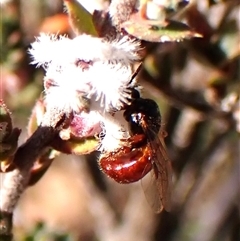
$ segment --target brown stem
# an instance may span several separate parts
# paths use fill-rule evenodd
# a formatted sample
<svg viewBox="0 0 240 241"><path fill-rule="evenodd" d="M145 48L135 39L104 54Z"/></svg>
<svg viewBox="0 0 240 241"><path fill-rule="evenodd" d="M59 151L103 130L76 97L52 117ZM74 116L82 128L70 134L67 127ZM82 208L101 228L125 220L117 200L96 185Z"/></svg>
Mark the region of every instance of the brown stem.
<svg viewBox="0 0 240 241"><path fill-rule="evenodd" d="M0 215L1 219L0 228L0 234L1 240L11 240L12 234L12 217L14 209L21 195L27 187L31 169L34 163L44 150L54 138L62 127L66 120L65 114L59 110L55 109L47 111L44 116L43 120L41 124L33 134L23 145L19 147L15 154L13 161L15 165L15 169L13 171L6 174L1 188L0 197Z"/></svg>
<svg viewBox="0 0 240 241"><path fill-rule="evenodd" d="M163 81L158 81L157 84L155 79L149 75L147 71L143 69L142 74L142 83L146 90L147 89L151 91L148 91L158 96L162 94L173 103L180 108L187 107L189 107L201 113L206 117L228 117L228 114L211 106L201 98L201 100L199 100L200 98L196 100L196 93L189 93L183 90L177 89L173 89L171 85Z"/></svg>

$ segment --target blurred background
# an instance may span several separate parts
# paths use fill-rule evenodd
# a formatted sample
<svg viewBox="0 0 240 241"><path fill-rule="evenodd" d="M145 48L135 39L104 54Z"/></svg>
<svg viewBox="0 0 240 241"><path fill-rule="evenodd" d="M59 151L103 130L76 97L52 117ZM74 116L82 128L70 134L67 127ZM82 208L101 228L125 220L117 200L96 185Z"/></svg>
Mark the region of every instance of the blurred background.
<svg viewBox="0 0 240 241"><path fill-rule="evenodd" d="M143 67L139 75L139 81L144 87L143 94L157 101L162 114L162 124L169 135L165 139L173 169L172 211L168 213L164 211L156 215L147 202L140 182L127 185L117 184L100 172L96 161L97 153L83 156L62 155L55 160L47 172L37 184L27 190L21 198L14 215L14 232L16 241L37 241L41 240L52 241L170 241L240 241L240 184L239 180L240 168L239 138L240 126L239 85L240 23L240 13L239 2L235 0L196 0L190 2L188 7L172 17L185 22L204 37L171 43L142 43L145 48L145 55ZM37 99L43 90L42 81L44 74L43 70L31 65L27 50L39 32L66 34L74 36L69 26L67 16L61 0L5 0L1 0L0 19L0 67L1 89L0 96L12 112L15 126L22 128L20 144L27 138L26 128L31 111ZM108 5L108 1L101 0L81 1L90 12L96 9L105 9Z"/></svg>

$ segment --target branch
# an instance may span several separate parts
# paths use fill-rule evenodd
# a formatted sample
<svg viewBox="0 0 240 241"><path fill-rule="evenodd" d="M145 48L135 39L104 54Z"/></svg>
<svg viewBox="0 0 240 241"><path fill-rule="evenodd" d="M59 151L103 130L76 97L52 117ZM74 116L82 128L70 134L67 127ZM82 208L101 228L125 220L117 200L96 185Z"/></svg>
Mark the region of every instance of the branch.
<svg viewBox="0 0 240 241"><path fill-rule="evenodd" d="M189 93L183 90L177 89L178 90L173 89L171 85L170 84L163 81L158 81L156 84L156 80L144 69L143 68L142 74L140 78L142 78L142 84L145 88L149 90L149 93L153 94L157 98L161 94L162 94L177 106L180 108L185 107L189 107L203 114L204 116L214 118L212 117L217 117L228 118L229 116L227 113L210 105L202 99L200 100L196 99L196 93Z"/></svg>
<svg viewBox="0 0 240 241"><path fill-rule="evenodd" d="M3 181L0 194L0 237L4 240L11 240L12 236L12 221L13 211L21 195L27 187L31 169L34 163L44 150L59 132L63 126L66 122L66 115L61 111L56 109L52 109L47 112L44 116L41 124L38 128L33 134L23 145L19 147L15 154L13 162L16 168L11 172L7 173Z"/></svg>

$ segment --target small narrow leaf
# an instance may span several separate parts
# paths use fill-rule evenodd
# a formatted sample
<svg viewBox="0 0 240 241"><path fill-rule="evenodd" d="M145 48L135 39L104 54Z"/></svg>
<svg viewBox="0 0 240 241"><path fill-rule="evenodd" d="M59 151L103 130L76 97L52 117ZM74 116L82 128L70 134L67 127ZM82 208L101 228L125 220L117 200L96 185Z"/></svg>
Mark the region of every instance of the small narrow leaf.
<svg viewBox="0 0 240 241"><path fill-rule="evenodd" d="M64 0L64 3L67 9L67 10L69 17L70 23L75 34L78 35L82 34L83 33L88 34L93 36L97 36L97 32L95 27L93 23L92 15L76 0Z"/></svg>
<svg viewBox="0 0 240 241"><path fill-rule="evenodd" d="M40 124L43 118L45 111L46 111L45 108L44 102L42 98L39 98L35 104L34 108L32 110L31 117L30 115L29 121L27 126L27 130L28 136L31 136L33 133L37 128Z"/></svg>
<svg viewBox="0 0 240 241"><path fill-rule="evenodd" d="M50 148L50 149L45 152L34 164L33 168L31 169L31 173L30 178L28 184L30 186L35 185L43 176L47 171L56 157L60 154L59 152Z"/></svg>
<svg viewBox="0 0 240 241"><path fill-rule="evenodd" d="M1 161L0 164L0 173L6 173L10 171L14 170L15 167L12 161L13 157L9 158L4 161Z"/></svg>
<svg viewBox="0 0 240 241"><path fill-rule="evenodd" d="M0 142L0 162L3 161L4 161L15 153L16 150L18 145L18 141L21 131L19 128L14 128L11 134L11 135L7 136L9 137L5 139L4 142Z"/></svg>
<svg viewBox="0 0 240 241"><path fill-rule="evenodd" d="M12 131L13 126L12 125L12 121L11 114L7 107L3 101L4 100L0 100L0 143L4 141L4 139L8 138L9 134L10 136Z"/></svg>
<svg viewBox="0 0 240 241"><path fill-rule="evenodd" d="M55 138L51 145L54 149L66 154L70 154L81 155L90 153L96 150L99 145L99 141L94 137L86 137L88 138L80 139L75 139L63 140L60 138Z"/></svg>
<svg viewBox="0 0 240 241"><path fill-rule="evenodd" d="M190 27L183 23L171 20L167 20L163 22L159 21L152 20L148 20L141 18L140 18L136 15L132 15L130 20L125 22L122 24L122 28L124 29L130 34L134 36L139 39L151 42L159 42L176 41L180 41L184 39L187 39L195 37L203 37L198 33L197 33L190 28Z"/></svg>
<svg viewBox="0 0 240 241"><path fill-rule="evenodd" d="M21 132L22 131L18 128L13 128L11 114L7 107L3 101L4 100L0 100L0 172L4 172L8 171L12 161L12 157L16 150L18 145L18 139Z"/></svg>

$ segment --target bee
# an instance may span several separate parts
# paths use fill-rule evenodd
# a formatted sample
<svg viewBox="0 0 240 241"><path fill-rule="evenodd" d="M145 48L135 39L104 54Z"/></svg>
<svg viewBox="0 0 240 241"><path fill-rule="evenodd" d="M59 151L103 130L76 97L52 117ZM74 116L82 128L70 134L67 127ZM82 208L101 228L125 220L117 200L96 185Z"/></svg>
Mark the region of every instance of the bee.
<svg viewBox="0 0 240 241"><path fill-rule="evenodd" d="M154 204L154 208L156 212L160 212L163 208L168 212L170 209L170 203L171 181L172 172L171 163L168 156L164 142L164 136L162 131L161 133L161 115L157 103L150 99L141 98L139 93L136 89L134 98L131 104L127 106L123 114L125 119L128 123L131 136L127 140L127 144L123 146L119 149L102 156L99 161L100 167L109 177L120 183L132 183L141 180L144 176L150 172L152 172L152 185L157 189L157 199L158 205Z"/></svg>

